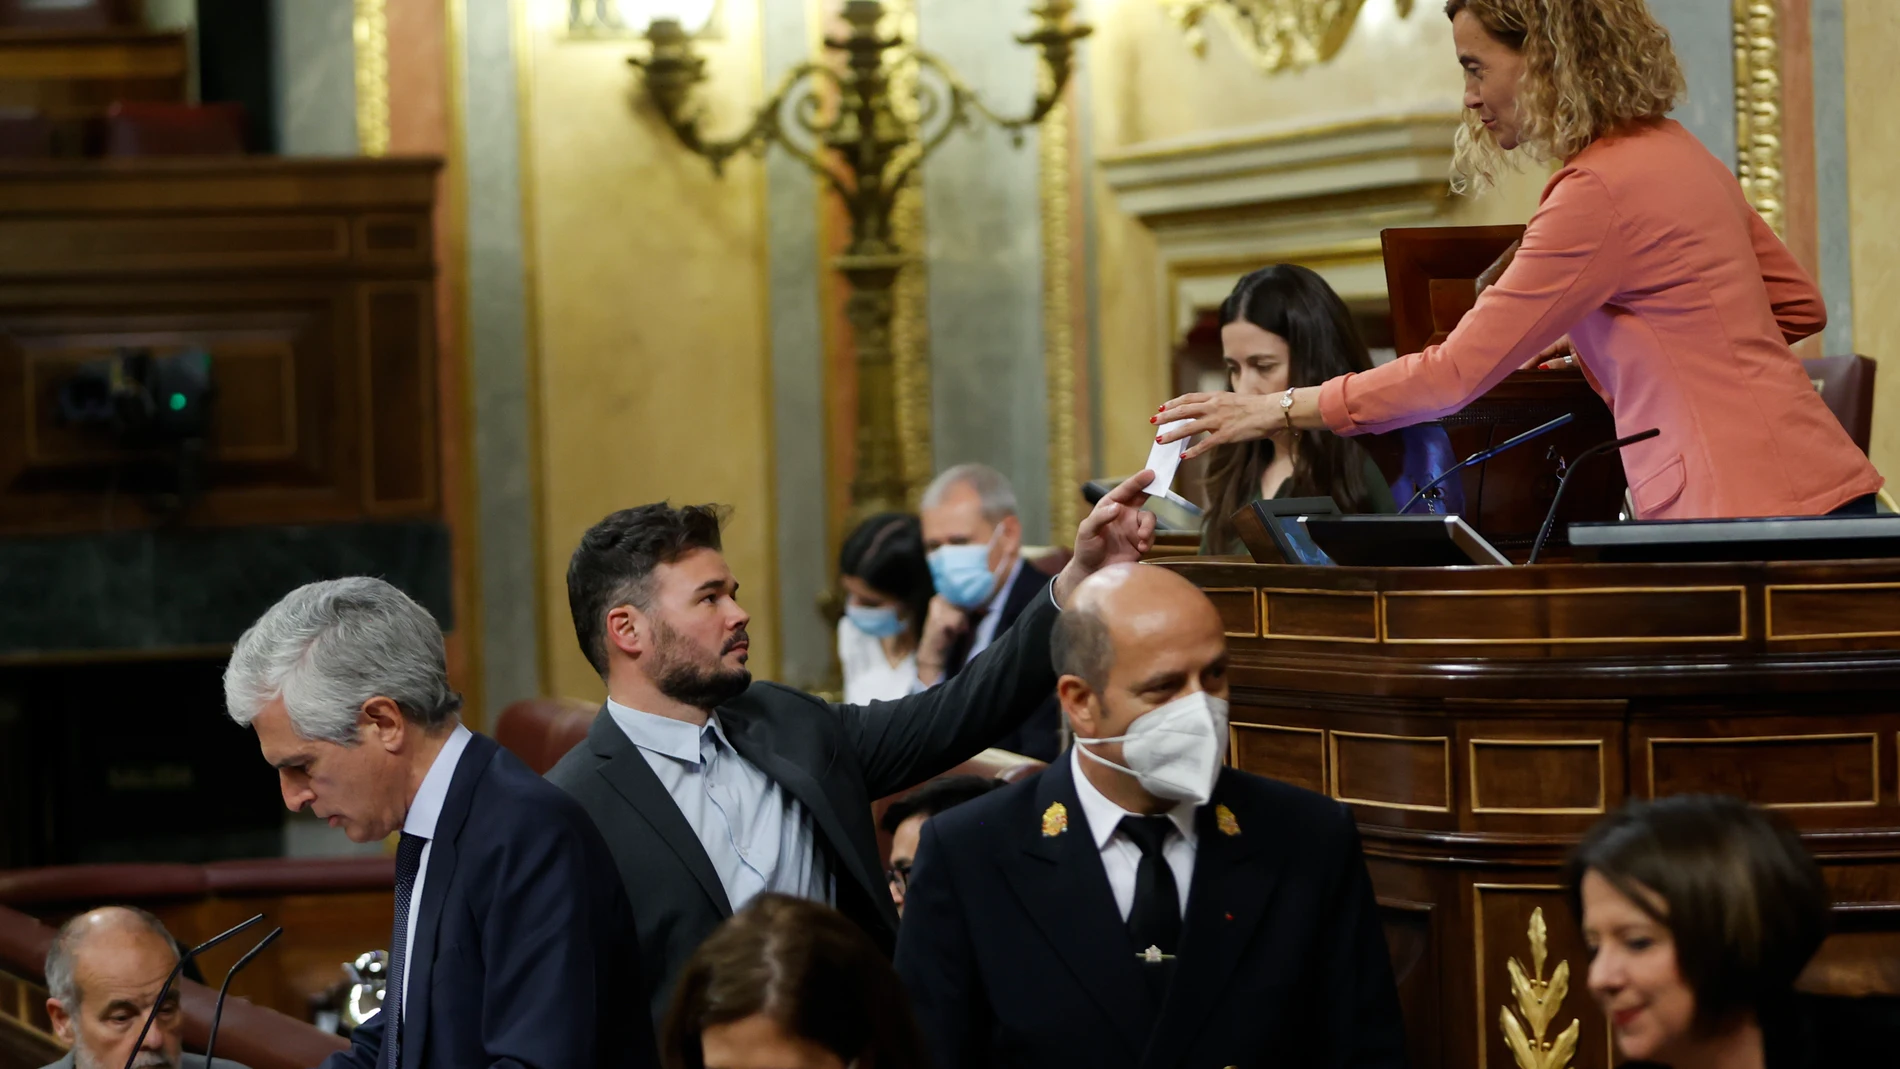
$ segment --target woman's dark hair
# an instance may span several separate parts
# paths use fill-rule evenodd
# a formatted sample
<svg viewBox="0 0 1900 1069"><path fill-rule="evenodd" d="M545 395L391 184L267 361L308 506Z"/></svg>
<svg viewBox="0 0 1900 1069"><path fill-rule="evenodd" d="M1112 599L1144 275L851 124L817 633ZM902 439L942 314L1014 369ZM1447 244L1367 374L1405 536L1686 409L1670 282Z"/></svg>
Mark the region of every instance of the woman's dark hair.
<svg viewBox="0 0 1900 1069"><path fill-rule="evenodd" d="M1243 320L1286 340L1290 351L1288 386L1314 386L1339 375L1371 369L1371 359L1345 304L1324 280L1307 268L1280 263L1243 276L1218 310L1221 327ZM1323 430L1302 432L1295 469L1288 483L1292 496L1333 496L1343 513L1371 512L1375 506L1364 476L1366 453L1358 444ZM1274 443L1264 438L1217 447L1212 453L1205 483L1208 487L1207 540L1214 553L1223 553L1236 539L1231 517L1258 492L1261 477L1274 455Z"/></svg>
<svg viewBox="0 0 1900 1069"><path fill-rule="evenodd" d="M1741 1012L1769 1007L1787 993L1826 935L1830 916L1830 897L1818 867L1793 830L1778 817L1729 796L1685 795L1631 802L1596 824L1572 852L1565 866L1564 883L1573 914L1582 921L1581 885L1586 873L1597 872L1651 918L1669 929L1675 945L1678 969L1695 994L1697 1026L1705 1030Z"/></svg>
<svg viewBox="0 0 1900 1069"><path fill-rule="evenodd" d="M890 512L873 515L860 523L845 540L840 553L839 566L841 574L858 578L877 591L897 601L902 606L906 625L913 640L920 638L929 603L935 592L926 557L919 518L911 514Z"/></svg>
<svg viewBox="0 0 1900 1069"><path fill-rule="evenodd" d="M929 1069L919 1032L903 987L891 966L860 928L836 911L818 903L767 892L720 925L692 956L681 974L662 1027L662 1063L666 1069L703 1069L702 1032L709 1027L736 1022L758 1014L768 1015L789 1033L831 1051L847 1064L856 1061L867 1069Z"/></svg>

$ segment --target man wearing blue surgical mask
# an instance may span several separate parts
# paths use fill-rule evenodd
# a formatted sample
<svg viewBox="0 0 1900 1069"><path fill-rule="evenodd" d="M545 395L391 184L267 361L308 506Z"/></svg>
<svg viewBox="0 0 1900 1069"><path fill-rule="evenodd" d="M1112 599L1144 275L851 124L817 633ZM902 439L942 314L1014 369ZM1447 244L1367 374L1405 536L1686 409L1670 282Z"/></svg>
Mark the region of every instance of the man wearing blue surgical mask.
<svg viewBox="0 0 1900 1069"><path fill-rule="evenodd" d="M1166 567L1128 564L1105 569L1081 585L1051 637L1058 693L1077 741L1072 753L1035 776L964 804L925 822L909 878L896 961L937 1069L1085 1065L1098 1069L1270 1064L1331 1069L1401 1069L1405 1064L1403 1027L1390 959L1352 815L1337 801L1227 766L1228 654L1221 616L1201 591Z"/></svg>
<svg viewBox="0 0 1900 1069"><path fill-rule="evenodd" d="M920 516L928 564L937 593L930 605L916 657L917 680L923 688L954 677L1012 625L1047 582L1047 576L1022 559L1022 527L1012 486L1004 475L987 466L972 463L955 466L936 477L922 495ZM1053 695L1028 720L992 745L1046 761L1054 759L1059 749L1059 714Z"/></svg>

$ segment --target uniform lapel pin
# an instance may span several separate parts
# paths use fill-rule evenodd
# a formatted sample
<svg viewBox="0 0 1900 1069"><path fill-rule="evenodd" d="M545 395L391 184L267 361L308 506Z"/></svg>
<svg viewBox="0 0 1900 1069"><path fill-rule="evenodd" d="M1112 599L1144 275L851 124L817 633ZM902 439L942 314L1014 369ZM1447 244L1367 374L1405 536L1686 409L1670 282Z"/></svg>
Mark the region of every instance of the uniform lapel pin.
<svg viewBox="0 0 1900 1069"><path fill-rule="evenodd" d="M1223 804L1216 807L1215 815L1218 830L1225 836L1233 837L1241 835L1241 829L1235 816L1231 809Z"/></svg>
<svg viewBox="0 0 1900 1069"><path fill-rule="evenodd" d="M1060 802L1054 802L1045 811L1042 816L1041 832L1044 837L1054 837L1065 833L1068 828L1068 816L1066 806Z"/></svg>

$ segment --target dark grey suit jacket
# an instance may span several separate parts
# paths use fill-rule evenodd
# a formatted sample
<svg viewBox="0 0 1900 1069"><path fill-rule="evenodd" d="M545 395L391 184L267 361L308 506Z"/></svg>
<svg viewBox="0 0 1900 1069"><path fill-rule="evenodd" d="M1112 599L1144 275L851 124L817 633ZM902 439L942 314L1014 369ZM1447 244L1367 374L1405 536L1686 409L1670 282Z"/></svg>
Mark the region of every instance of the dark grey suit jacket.
<svg viewBox="0 0 1900 1069"><path fill-rule="evenodd" d="M887 954L894 952L898 919L881 866L871 801L902 790L969 759L1028 717L1055 686L1047 640L1058 611L1045 593L955 679L903 700L858 706L834 704L776 684L758 683L716 712L734 748L803 805L813 818L817 844L836 883L836 907L859 924ZM585 742L571 751L547 774L549 779L570 793L595 820L612 851L635 915L645 988L656 1023L664 1012L676 978L691 953L732 910L711 861L693 831L647 762L603 708Z"/></svg>

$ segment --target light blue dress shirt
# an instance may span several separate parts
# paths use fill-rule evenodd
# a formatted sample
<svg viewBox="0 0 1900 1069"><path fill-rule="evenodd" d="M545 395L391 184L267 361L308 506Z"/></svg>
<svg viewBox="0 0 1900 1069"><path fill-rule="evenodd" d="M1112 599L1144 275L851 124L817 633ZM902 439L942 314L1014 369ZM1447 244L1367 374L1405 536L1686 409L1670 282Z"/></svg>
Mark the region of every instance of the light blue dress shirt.
<svg viewBox="0 0 1900 1069"><path fill-rule="evenodd" d="M835 899L833 882L817 849L812 816L802 805L732 747L714 714L704 726L633 710L609 699L606 706L615 723L638 748L706 850L734 912L766 890L831 904Z"/></svg>

